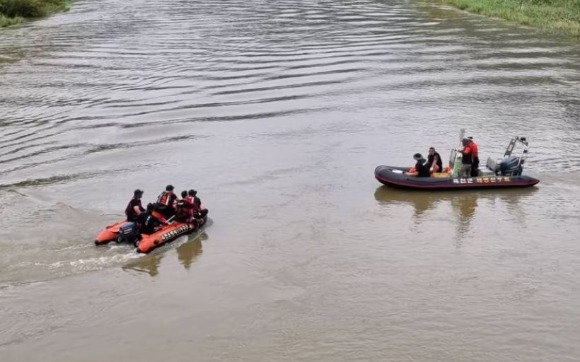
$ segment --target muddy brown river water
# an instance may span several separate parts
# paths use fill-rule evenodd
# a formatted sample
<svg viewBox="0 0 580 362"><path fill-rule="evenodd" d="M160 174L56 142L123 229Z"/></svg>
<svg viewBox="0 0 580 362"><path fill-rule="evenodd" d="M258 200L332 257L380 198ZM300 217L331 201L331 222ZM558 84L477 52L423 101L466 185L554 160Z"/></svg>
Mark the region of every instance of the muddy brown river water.
<svg viewBox="0 0 580 362"><path fill-rule="evenodd" d="M0 361L341 361L580 361L580 247L578 243L580 207L580 43L432 4L396 0L294 1L78 0L70 12L0 32ZM377 164L413 165L412 155L434 145L446 159L462 127L479 142L481 157L499 157L512 136L527 136L531 146L526 173L542 180L537 187L519 190L424 193L382 188L372 174ZM100 228L120 218L135 187L145 190L144 201L152 201L169 182L179 191L194 187L210 210L212 222L203 234L185 237L144 257L121 245L97 248L92 243Z"/></svg>

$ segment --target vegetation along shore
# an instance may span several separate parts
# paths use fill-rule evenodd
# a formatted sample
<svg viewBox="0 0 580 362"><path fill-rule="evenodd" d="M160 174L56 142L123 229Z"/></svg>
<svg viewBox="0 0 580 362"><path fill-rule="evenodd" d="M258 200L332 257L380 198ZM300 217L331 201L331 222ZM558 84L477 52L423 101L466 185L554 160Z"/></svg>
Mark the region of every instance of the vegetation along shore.
<svg viewBox="0 0 580 362"><path fill-rule="evenodd" d="M21 23L27 19L31 19L43 17L60 11L65 11L69 9L71 0L0 0L0 27L4 27L16 24Z"/></svg>
<svg viewBox="0 0 580 362"><path fill-rule="evenodd" d="M580 0L434 0L432 1L451 5L466 11L487 16L499 18L530 26L541 28L546 30L565 33L576 37L580 37Z"/></svg>

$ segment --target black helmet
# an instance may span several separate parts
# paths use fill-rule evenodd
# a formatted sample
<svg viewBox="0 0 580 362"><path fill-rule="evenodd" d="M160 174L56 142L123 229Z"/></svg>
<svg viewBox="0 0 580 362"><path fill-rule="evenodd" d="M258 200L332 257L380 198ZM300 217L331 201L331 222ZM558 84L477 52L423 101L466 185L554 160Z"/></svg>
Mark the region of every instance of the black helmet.
<svg viewBox="0 0 580 362"><path fill-rule="evenodd" d="M188 192L188 195L191 196L196 196L197 192L196 190L192 189L191 188Z"/></svg>
<svg viewBox="0 0 580 362"><path fill-rule="evenodd" d="M166 187L166 191L172 191L174 190L174 186L172 185L167 185Z"/></svg>
<svg viewBox="0 0 580 362"><path fill-rule="evenodd" d="M184 198L187 196L187 190L186 192L185 190L181 192L181 197Z"/></svg>
<svg viewBox="0 0 580 362"><path fill-rule="evenodd" d="M420 153L416 153L416 155L415 153L413 157L415 160L419 160L423 159L423 157Z"/></svg>
<svg viewBox="0 0 580 362"><path fill-rule="evenodd" d="M139 189L136 189L134 192L134 196L141 196L143 195L143 191Z"/></svg>

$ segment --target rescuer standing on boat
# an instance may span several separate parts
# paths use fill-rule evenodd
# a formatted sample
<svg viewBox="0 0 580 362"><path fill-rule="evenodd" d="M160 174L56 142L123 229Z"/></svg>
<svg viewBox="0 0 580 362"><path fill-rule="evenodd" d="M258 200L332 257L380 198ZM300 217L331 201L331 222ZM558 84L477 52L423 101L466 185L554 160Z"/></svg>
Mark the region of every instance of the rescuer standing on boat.
<svg viewBox="0 0 580 362"><path fill-rule="evenodd" d="M473 150L470 146L470 140L467 138L463 138L462 143L464 148L461 152L462 156L462 163L463 165L459 173L461 177L471 177L471 172L473 160Z"/></svg>
<svg viewBox="0 0 580 362"><path fill-rule="evenodd" d="M468 137L469 141L470 148L472 149L473 153L473 157L471 171L471 177L477 177L478 175L479 160L478 153L478 146L476 142L474 142L472 137Z"/></svg>

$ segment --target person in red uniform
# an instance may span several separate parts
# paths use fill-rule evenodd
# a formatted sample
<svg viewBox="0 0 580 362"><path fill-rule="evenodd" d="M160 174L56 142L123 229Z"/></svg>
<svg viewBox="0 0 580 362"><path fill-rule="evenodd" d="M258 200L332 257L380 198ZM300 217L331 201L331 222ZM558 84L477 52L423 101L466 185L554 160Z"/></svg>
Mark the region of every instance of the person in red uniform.
<svg viewBox="0 0 580 362"><path fill-rule="evenodd" d="M189 200L187 191L181 191L181 200L176 200L175 205L176 213L175 220L180 222L184 222L191 223L193 220L193 204L191 200Z"/></svg>
<svg viewBox="0 0 580 362"><path fill-rule="evenodd" d="M193 214L196 219L202 219L206 217L208 213L209 212L207 208L205 208L201 201L196 195L197 195L197 191L192 189L188 191L188 197L189 203L190 201L193 206Z"/></svg>
<svg viewBox="0 0 580 362"><path fill-rule="evenodd" d="M185 200L185 199L187 196L187 191L183 190L180 194L181 196L181 200L180 200L176 198L173 205L175 210L177 210L177 208L180 203L180 201Z"/></svg>
<svg viewBox="0 0 580 362"><path fill-rule="evenodd" d="M473 152L472 164L471 171L471 177L477 177L478 175L479 160L478 153L478 146L476 142L474 142L472 137L467 137L470 141L469 145Z"/></svg>
<svg viewBox="0 0 580 362"><path fill-rule="evenodd" d="M143 194L142 190L138 189L134 191L134 196L129 202L126 208L125 212L127 221L132 222L137 222L139 215L145 211L143 207L141 202L141 198Z"/></svg>
<svg viewBox="0 0 580 362"><path fill-rule="evenodd" d="M160 194L158 198L155 206L155 210L162 214L166 220L175 215L174 203L177 197L173 192L174 188L172 185L167 185L165 190Z"/></svg>
<svg viewBox="0 0 580 362"><path fill-rule="evenodd" d="M467 137L462 140L463 150L461 151L462 157L462 161L463 165L460 171L460 177L471 177L471 173L473 158L473 150L470 145L470 141Z"/></svg>

